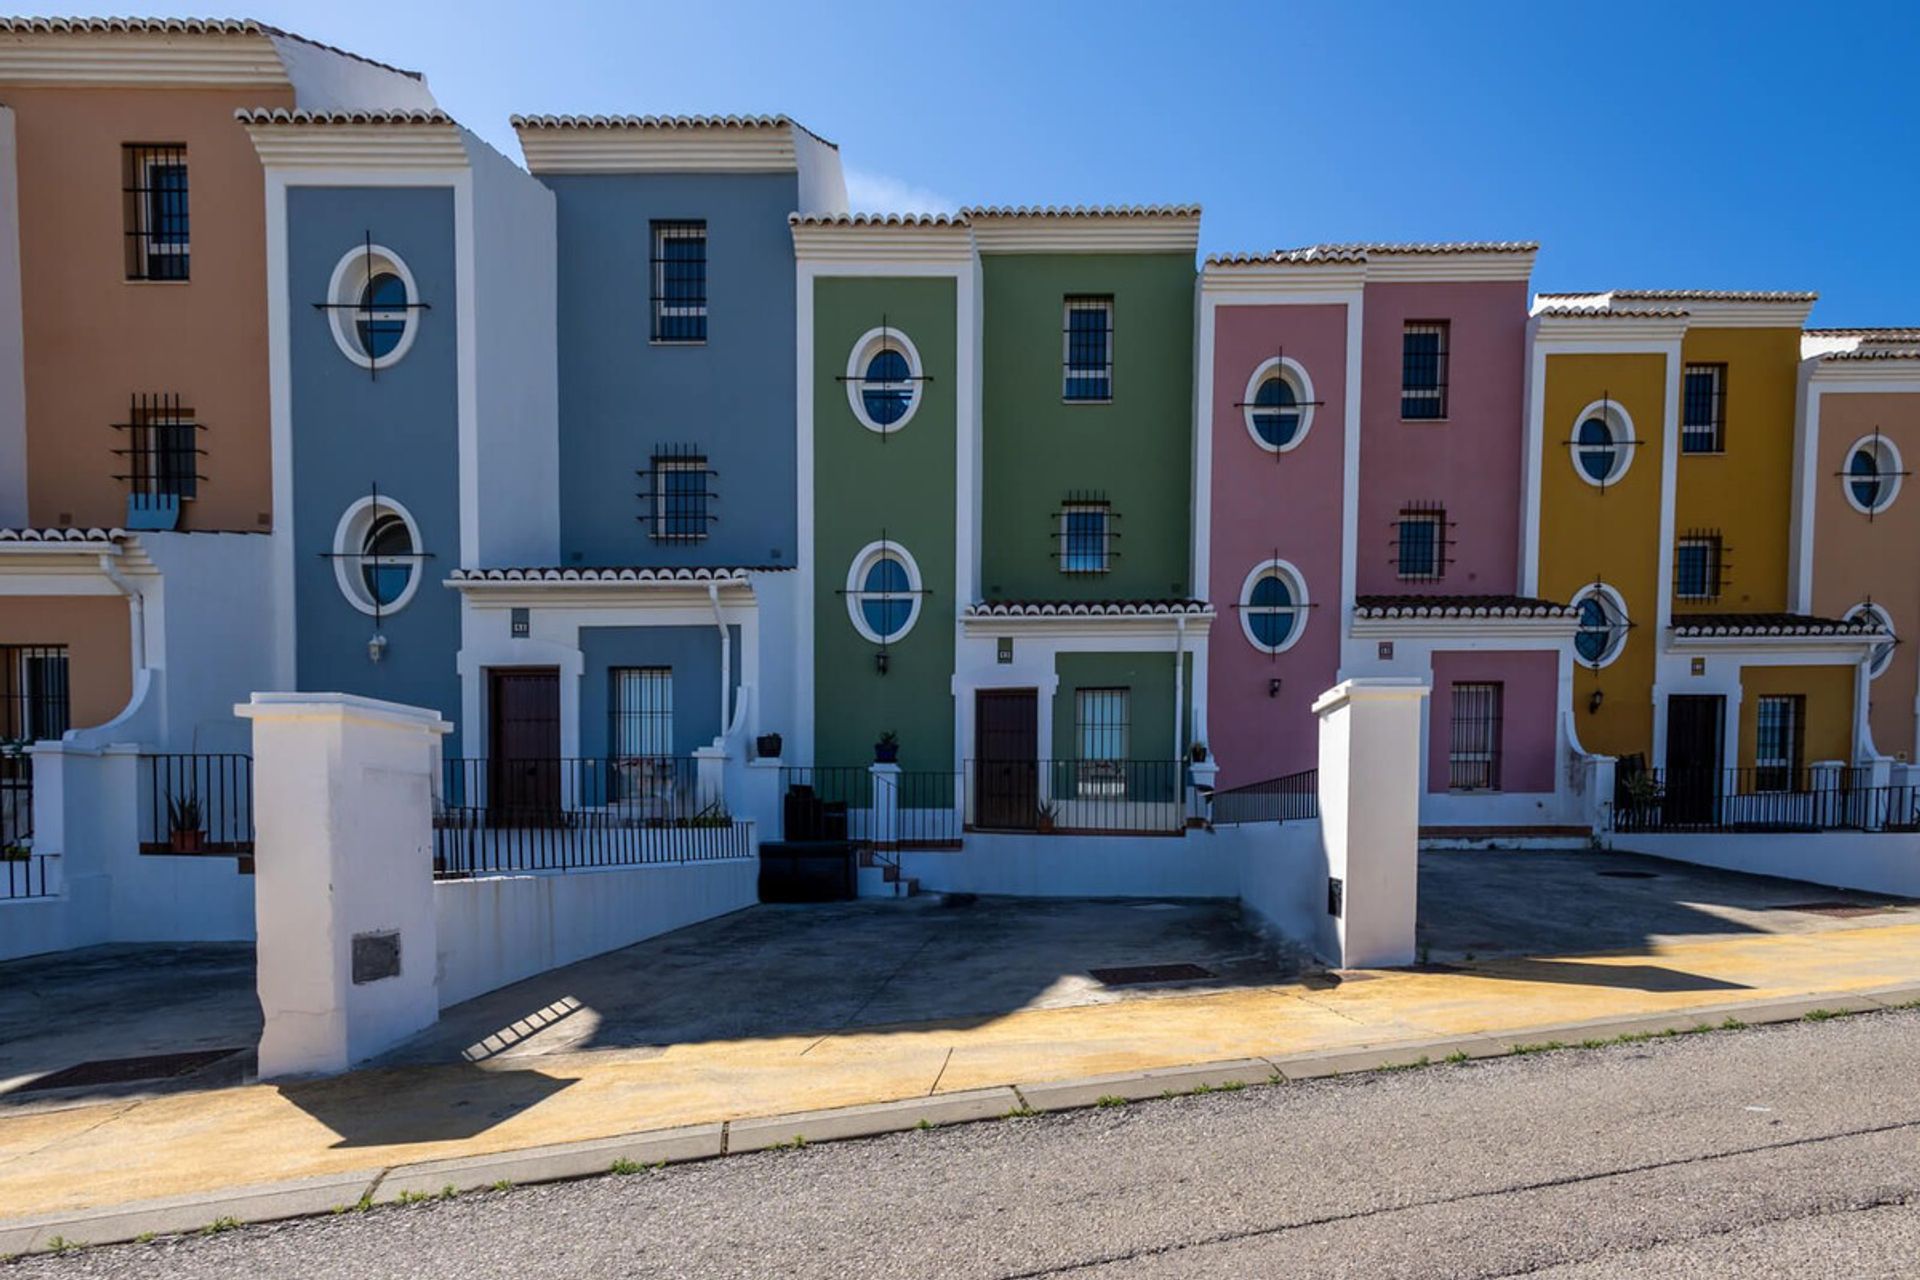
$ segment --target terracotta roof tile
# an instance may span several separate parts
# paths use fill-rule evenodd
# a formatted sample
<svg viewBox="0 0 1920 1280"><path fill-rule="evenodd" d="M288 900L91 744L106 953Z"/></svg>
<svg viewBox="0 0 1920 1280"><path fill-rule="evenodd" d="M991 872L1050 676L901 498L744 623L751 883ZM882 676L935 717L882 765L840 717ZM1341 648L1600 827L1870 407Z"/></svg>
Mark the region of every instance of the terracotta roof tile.
<svg viewBox="0 0 1920 1280"><path fill-rule="evenodd" d="M1887 634L1878 621L1868 616L1853 620L1835 619L1783 612L1765 613L1675 613L1672 618L1672 629L1677 636L1768 636L1801 635L1866 636Z"/></svg>
<svg viewBox="0 0 1920 1280"><path fill-rule="evenodd" d="M1367 618L1571 618L1578 617L1578 609L1572 605L1542 598L1495 594L1463 595L1409 595L1360 595L1355 598L1356 616Z"/></svg>
<svg viewBox="0 0 1920 1280"><path fill-rule="evenodd" d="M1210 616L1212 609L1208 602L1192 599L1131 600L1066 601L1010 600L985 602L969 605L964 612L967 618L1119 616Z"/></svg>
<svg viewBox="0 0 1920 1280"><path fill-rule="evenodd" d="M0 33L25 34L119 34L275 36L291 40L416 80L423 79L422 73L398 67L279 28L250 19L214 19L103 17L55 18L29 17L0 17Z"/></svg>
<svg viewBox="0 0 1920 1280"><path fill-rule="evenodd" d="M974 221L998 218L1108 219L1127 218L1200 217L1202 210L1199 204L1180 205L1070 206L964 206L959 212L960 216Z"/></svg>
<svg viewBox="0 0 1920 1280"><path fill-rule="evenodd" d="M794 128L837 150L838 146L787 115L630 115L513 114L508 122L515 130L552 129L738 130Z"/></svg>
<svg viewBox="0 0 1920 1280"><path fill-rule="evenodd" d="M964 215L941 213L842 213L832 214L818 213L808 214L792 213L787 217L791 226L830 226L853 227L893 226L912 227L964 227L970 224Z"/></svg>
<svg viewBox="0 0 1920 1280"><path fill-rule="evenodd" d="M113 543L128 536L122 528L18 528L0 529L0 543Z"/></svg>
<svg viewBox="0 0 1920 1280"><path fill-rule="evenodd" d="M369 110L321 110L274 108L238 108L234 113L236 120L248 125L451 125L455 123L450 116L439 110L413 109Z"/></svg>
<svg viewBox="0 0 1920 1280"><path fill-rule="evenodd" d="M495 583L518 582L541 583L670 583L743 582L751 573L786 571L792 566L738 566L683 568L628 566L593 567L526 566L476 569L455 569L446 580L451 583Z"/></svg>
<svg viewBox="0 0 1920 1280"><path fill-rule="evenodd" d="M1783 303L1805 304L1817 301L1818 293L1789 291L1693 290L1635 290L1616 289L1547 293L1539 295L1540 299L1553 299L1577 305L1578 299L1590 299L1600 306L1608 298L1627 301L1676 302L1698 301L1710 302Z"/></svg>

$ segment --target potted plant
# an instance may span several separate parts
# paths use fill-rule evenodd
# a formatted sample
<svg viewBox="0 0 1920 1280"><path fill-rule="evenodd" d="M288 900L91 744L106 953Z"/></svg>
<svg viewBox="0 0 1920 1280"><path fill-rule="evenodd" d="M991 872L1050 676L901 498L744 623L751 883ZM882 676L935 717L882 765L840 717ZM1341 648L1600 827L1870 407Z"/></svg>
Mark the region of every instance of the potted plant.
<svg viewBox="0 0 1920 1280"><path fill-rule="evenodd" d="M1204 742L1195 742L1190 747L1190 758L1192 763L1204 763L1208 757L1208 748Z"/></svg>
<svg viewBox="0 0 1920 1280"><path fill-rule="evenodd" d="M1054 833L1057 815L1057 810L1051 801L1039 803L1036 810L1036 827L1039 833L1044 834Z"/></svg>
<svg viewBox="0 0 1920 1280"><path fill-rule="evenodd" d="M192 792L180 797L169 796L167 801L170 849L177 854L196 854L202 852L204 844L204 822L200 802Z"/></svg>
<svg viewBox="0 0 1920 1280"><path fill-rule="evenodd" d="M889 764L897 762L899 753L899 741L896 733L889 729L880 735L874 746L874 757L876 763Z"/></svg>
<svg viewBox="0 0 1920 1280"><path fill-rule="evenodd" d="M776 759L780 757L783 749L783 739L780 733L765 733L758 736L755 741L755 750L758 757L765 759Z"/></svg>

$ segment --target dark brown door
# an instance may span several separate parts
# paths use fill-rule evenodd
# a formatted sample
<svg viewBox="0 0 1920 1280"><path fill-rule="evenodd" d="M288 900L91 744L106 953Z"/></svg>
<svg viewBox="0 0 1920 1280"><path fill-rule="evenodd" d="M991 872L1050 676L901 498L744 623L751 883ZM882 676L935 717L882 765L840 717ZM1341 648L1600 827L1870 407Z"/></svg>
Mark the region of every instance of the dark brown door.
<svg viewBox="0 0 1920 1280"><path fill-rule="evenodd" d="M1668 823L1697 824L1715 822L1723 785L1723 743L1725 698L1718 695L1676 695L1669 697L1664 779L1664 821Z"/></svg>
<svg viewBox="0 0 1920 1280"><path fill-rule="evenodd" d="M490 805L496 820L519 824L540 823L556 819L561 809L559 678L557 668L515 668L490 670Z"/></svg>
<svg viewBox="0 0 1920 1280"><path fill-rule="evenodd" d="M1037 693L1033 690L983 690L976 693L975 825L984 828L1031 830L1036 825L1038 801L1037 774Z"/></svg>

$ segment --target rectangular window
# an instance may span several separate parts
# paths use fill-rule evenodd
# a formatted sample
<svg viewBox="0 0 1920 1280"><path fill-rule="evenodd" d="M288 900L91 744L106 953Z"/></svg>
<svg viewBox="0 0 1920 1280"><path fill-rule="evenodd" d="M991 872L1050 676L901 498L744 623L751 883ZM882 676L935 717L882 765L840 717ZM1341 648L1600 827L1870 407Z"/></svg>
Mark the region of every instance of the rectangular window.
<svg viewBox="0 0 1920 1280"><path fill-rule="evenodd" d="M1725 364L1691 364L1684 367L1683 420L1681 446L1683 453L1721 453L1725 447L1725 426L1724 405L1726 369Z"/></svg>
<svg viewBox="0 0 1920 1280"><path fill-rule="evenodd" d="M1722 544L1719 535L1692 535L1679 540L1676 551L1675 576L1675 596L1682 600L1708 601L1717 599L1721 593L1722 573Z"/></svg>
<svg viewBox="0 0 1920 1280"><path fill-rule="evenodd" d="M1452 722L1449 761L1449 788L1457 790L1498 790L1500 786L1500 746L1502 722L1503 684L1494 683L1457 683L1452 686L1451 701Z"/></svg>
<svg viewBox="0 0 1920 1280"><path fill-rule="evenodd" d="M654 456L651 467L653 483L653 535L656 540L667 542L692 542L706 539L709 529L709 467L705 456L689 455Z"/></svg>
<svg viewBox="0 0 1920 1280"><path fill-rule="evenodd" d="M1403 510L1397 523L1396 558L1397 576L1404 580L1436 580L1443 577L1446 559L1446 517L1443 509L1408 508Z"/></svg>
<svg viewBox="0 0 1920 1280"><path fill-rule="evenodd" d="M135 395L130 404L125 448L119 451L127 460L127 473L122 477L129 485L132 493L141 497L173 497L189 501L197 496L199 445L198 426L193 408L181 406L177 394Z"/></svg>
<svg viewBox="0 0 1920 1280"><path fill-rule="evenodd" d="M1449 321L1408 321L1403 330L1402 418L1413 420L1438 420L1447 418L1447 396Z"/></svg>
<svg viewBox="0 0 1920 1280"><path fill-rule="evenodd" d="M707 233L705 221L653 221L652 226L653 341L665 343L704 343L707 338Z"/></svg>
<svg viewBox="0 0 1920 1280"><path fill-rule="evenodd" d="M609 741L612 755L617 759L672 756L673 752L673 700L672 669L668 667L617 667L611 669L611 721Z"/></svg>
<svg viewBox="0 0 1920 1280"><path fill-rule="evenodd" d="M1066 401L1097 402L1111 401L1112 396L1113 358L1113 299L1109 296L1070 297L1065 300L1063 397Z"/></svg>
<svg viewBox="0 0 1920 1280"><path fill-rule="evenodd" d="M1129 754L1129 716L1130 690L1126 688L1081 688L1075 694L1076 736L1078 751L1076 782L1079 795L1124 795L1126 777L1125 764Z"/></svg>
<svg viewBox="0 0 1920 1280"><path fill-rule="evenodd" d="M0 741L34 741L59 738L69 727L69 674L67 649L63 646L8 646L0 646Z"/></svg>
<svg viewBox="0 0 1920 1280"><path fill-rule="evenodd" d="M1063 573L1102 573L1109 570L1109 505L1104 502L1068 502L1061 513L1061 541L1060 564Z"/></svg>
<svg viewBox="0 0 1920 1280"><path fill-rule="evenodd" d="M1804 744L1804 695L1769 695L1758 698L1755 758L1755 789L1761 791L1798 791Z"/></svg>
<svg viewBox="0 0 1920 1280"><path fill-rule="evenodd" d="M190 257L187 156L184 144L128 144L123 146L123 200L126 252L126 276L127 280L182 281L189 279Z"/></svg>

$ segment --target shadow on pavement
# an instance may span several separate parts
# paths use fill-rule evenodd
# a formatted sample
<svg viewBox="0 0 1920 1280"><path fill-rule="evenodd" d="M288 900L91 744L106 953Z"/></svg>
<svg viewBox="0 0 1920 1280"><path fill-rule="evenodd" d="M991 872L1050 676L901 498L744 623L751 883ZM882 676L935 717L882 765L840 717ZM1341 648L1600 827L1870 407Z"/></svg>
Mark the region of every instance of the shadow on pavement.
<svg viewBox="0 0 1920 1280"><path fill-rule="evenodd" d="M468 1064L402 1071L362 1070L331 1078L279 1086L280 1095L338 1135L333 1149L415 1144L470 1139L512 1119L573 1085L577 1081L530 1070L491 1072Z"/></svg>

